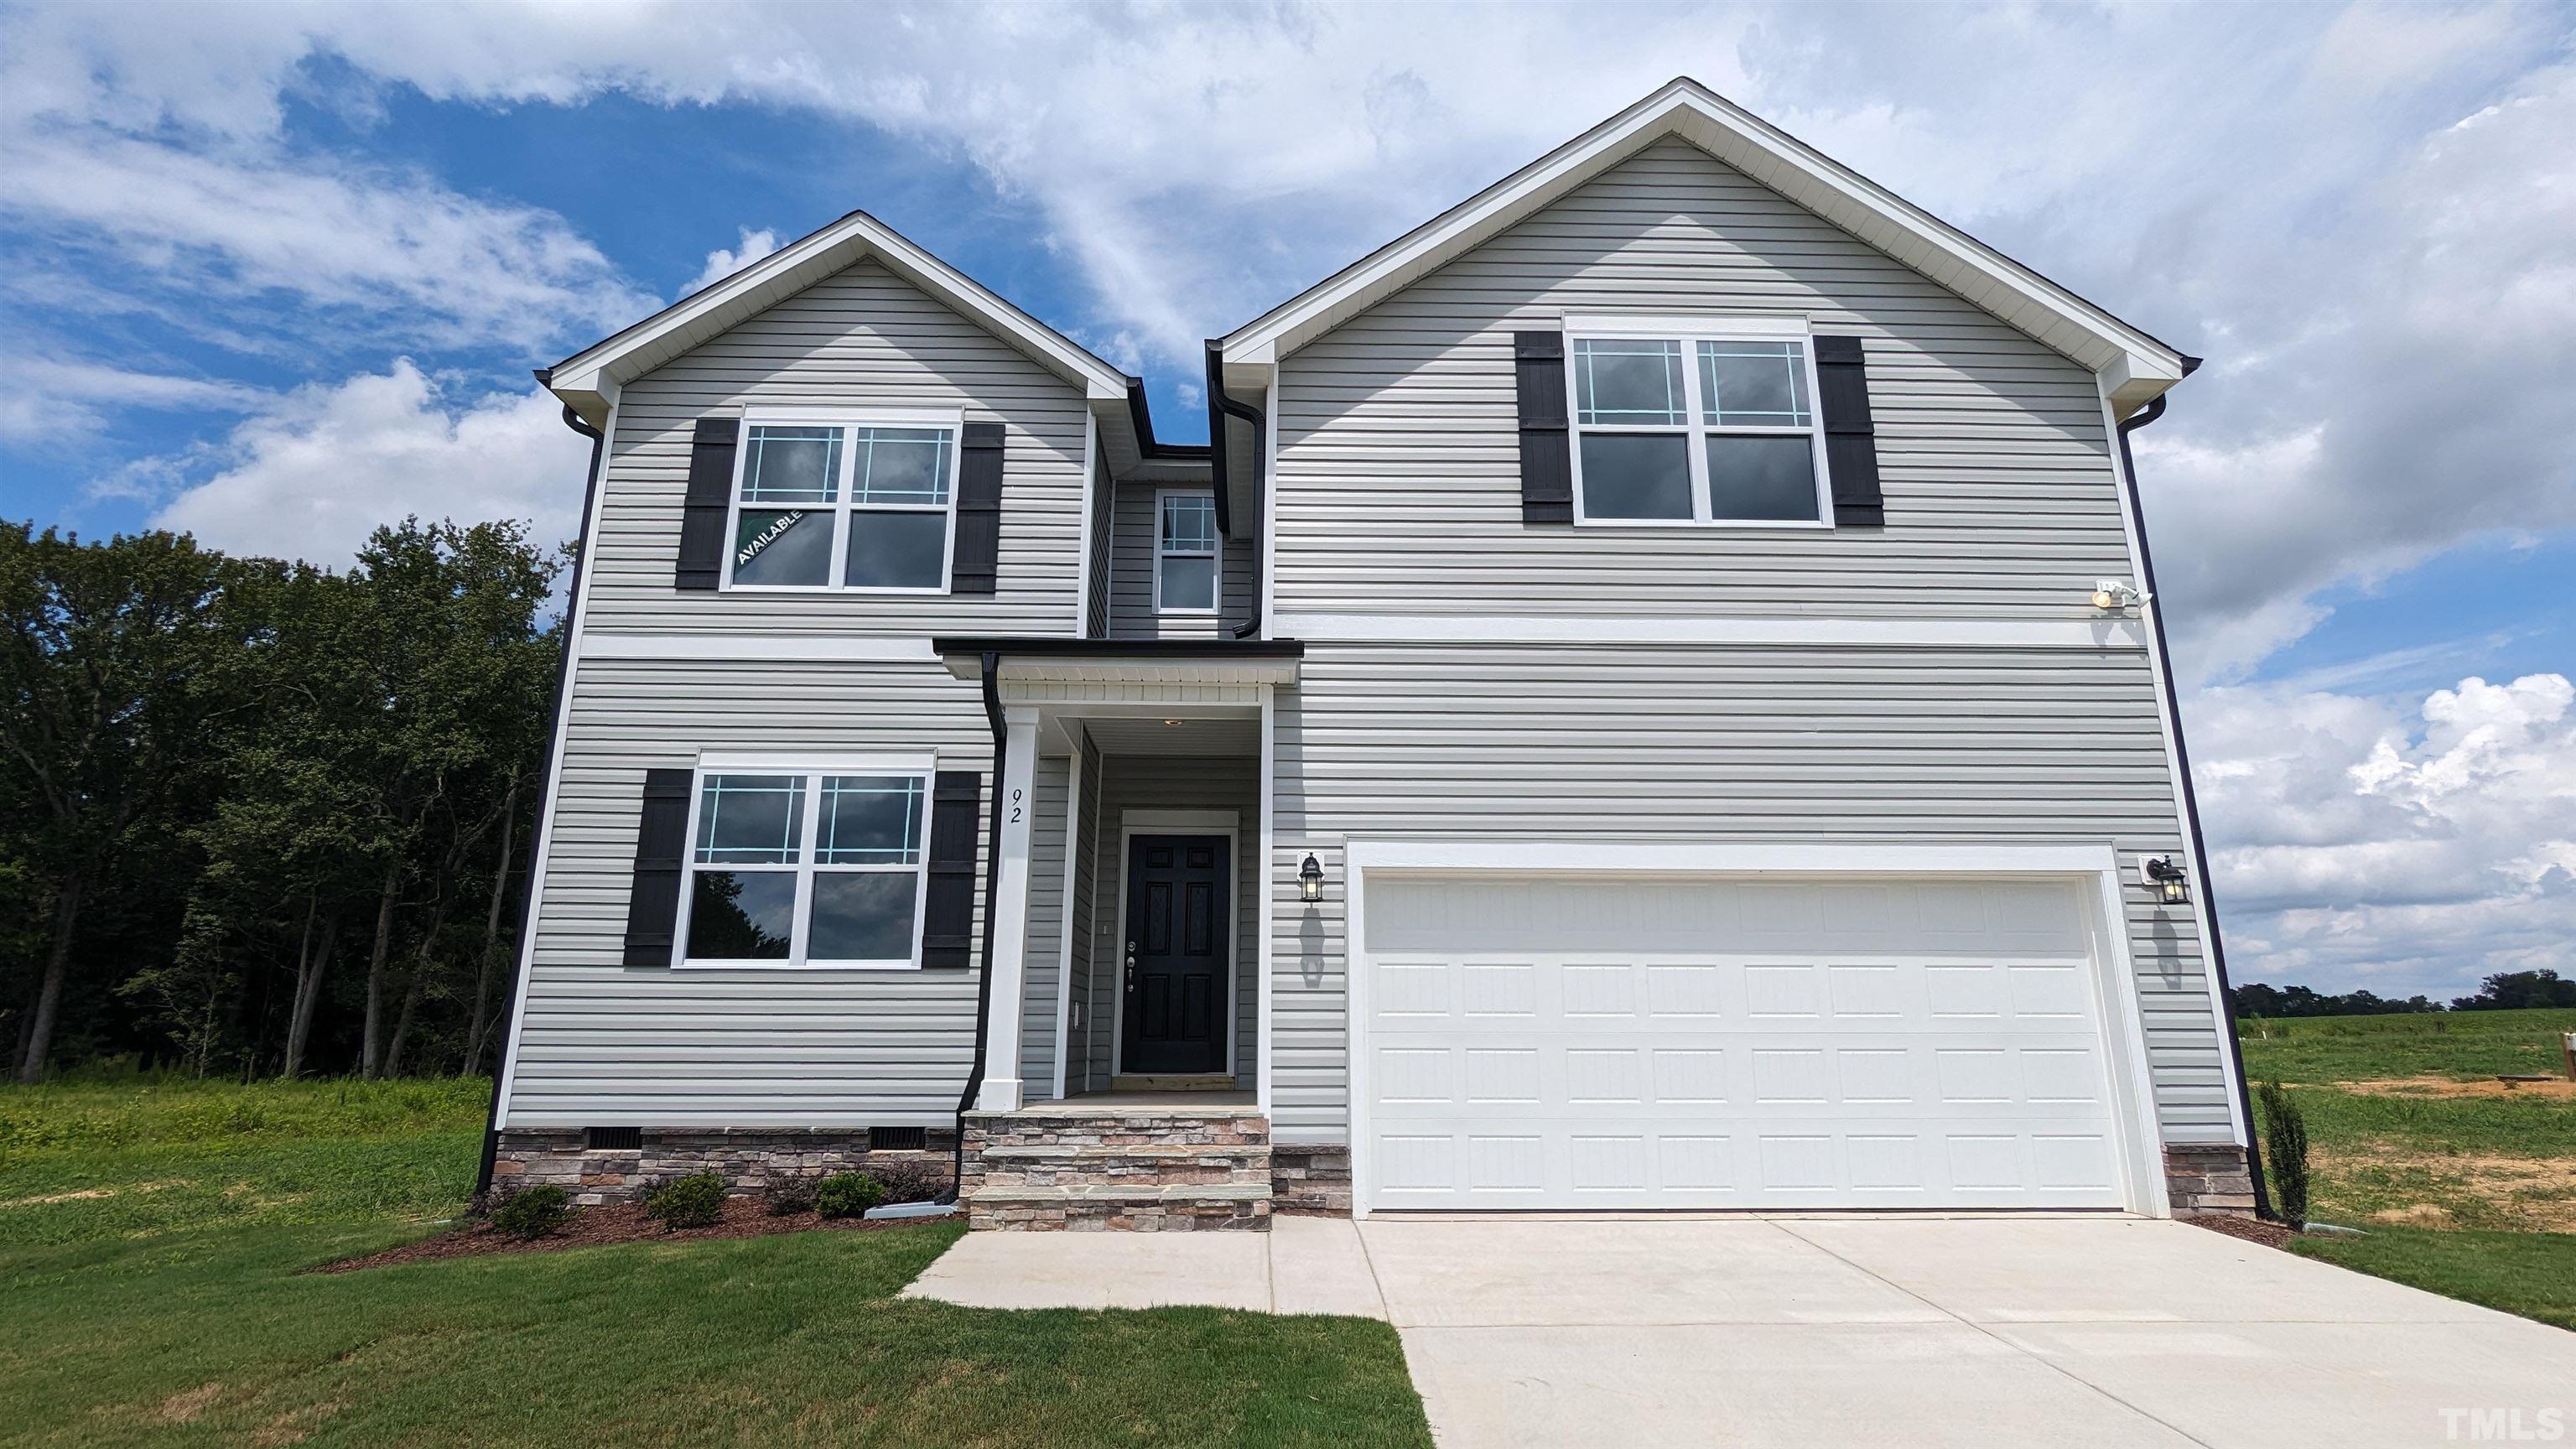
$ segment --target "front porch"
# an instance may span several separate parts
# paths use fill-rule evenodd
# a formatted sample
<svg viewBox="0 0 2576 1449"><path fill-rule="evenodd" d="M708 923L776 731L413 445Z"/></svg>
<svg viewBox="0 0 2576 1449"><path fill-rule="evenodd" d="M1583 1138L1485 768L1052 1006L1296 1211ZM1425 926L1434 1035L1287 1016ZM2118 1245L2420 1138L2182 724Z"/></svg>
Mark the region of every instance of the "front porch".
<svg viewBox="0 0 2576 1449"><path fill-rule="evenodd" d="M1295 679L1295 647L1209 641L940 640L954 673L981 681L1001 734L984 1047L985 1069L965 1124L960 1198L974 1228L1167 1230L1267 1228L1273 1206L1273 1156L1261 1068L1265 875L1270 857L1264 745L1271 687Z"/></svg>

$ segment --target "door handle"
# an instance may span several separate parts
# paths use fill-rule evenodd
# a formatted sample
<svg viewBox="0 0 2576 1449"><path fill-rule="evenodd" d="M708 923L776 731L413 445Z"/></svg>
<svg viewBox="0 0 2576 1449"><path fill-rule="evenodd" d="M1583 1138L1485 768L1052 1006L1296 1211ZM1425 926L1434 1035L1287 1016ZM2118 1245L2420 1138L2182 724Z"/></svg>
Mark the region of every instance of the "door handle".
<svg viewBox="0 0 2576 1449"><path fill-rule="evenodd" d="M1132 940L1127 943L1127 953L1125 959L1125 990L1131 994L1136 991L1136 943Z"/></svg>

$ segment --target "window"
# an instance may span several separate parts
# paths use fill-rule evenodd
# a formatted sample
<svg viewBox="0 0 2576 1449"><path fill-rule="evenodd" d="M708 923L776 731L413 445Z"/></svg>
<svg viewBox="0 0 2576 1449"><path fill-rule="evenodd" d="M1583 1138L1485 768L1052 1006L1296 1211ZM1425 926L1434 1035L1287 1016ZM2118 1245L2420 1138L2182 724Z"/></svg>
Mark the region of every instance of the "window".
<svg viewBox="0 0 2576 1449"><path fill-rule="evenodd" d="M730 539L728 587L934 591L947 588L958 430L955 422L919 423L747 422L739 454L739 475Z"/></svg>
<svg viewBox="0 0 2576 1449"><path fill-rule="evenodd" d="M917 965L918 917L926 884L927 770L779 772L751 767L702 770L694 809L684 927L685 961L700 963L886 967Z"/></svg>
<svg viewBox="0 0 2576 1449"><path fill-rule="evenodd" d="M1631 320L1597 324L1603 335L1572 335L1567 353L1576 439L1574 454L1578 522L1676 525L1829 526L1831 518L1810 354L1804 332L1754 325L1738 330Z"/></svg>
<svg viewBox="0 0 2576 1449"><path fill-rule="evenodd" d="M1211 492L1159 491L1157 497L1158 530L1156 550L1155 608L1157 613L1212 614L1218 610L1218 541L1213 496Z"/></svg>

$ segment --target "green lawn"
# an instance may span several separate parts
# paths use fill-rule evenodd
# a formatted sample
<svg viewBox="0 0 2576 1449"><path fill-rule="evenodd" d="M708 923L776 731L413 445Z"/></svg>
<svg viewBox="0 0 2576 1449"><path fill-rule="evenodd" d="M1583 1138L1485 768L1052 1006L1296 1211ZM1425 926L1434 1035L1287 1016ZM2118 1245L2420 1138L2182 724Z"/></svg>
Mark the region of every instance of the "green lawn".
<svg viewBox="0 0 2576 1449"><path fill-rule="evenodd" d="M2558 1089L2505 1089L2493 1079L2502 1074L2557 1074L2559 1032L2576 1028L2576 1011L2552 1010L2246 1021L2241 1032L2248 1075L2287 1084L2307 1124L2312 1146L2312 1219L2364 1229L2365 1238L2303 1238L2297 1251L2445 1294L2576 1329L2576 1098Z"/></svg>
<svg viewBox="0 0 2576 1449"><path fill-rule="evenodd" d="M107 1082L0 1092L0 1444L517 1444L1428 1445L1428 1431L1391 1328L1366 1320L1195 1310L1007 1313L903 1301L892 1295L959 1235L955 1225L497 1256L324 1276L297 1270L413 1237L458 1208L470 1183L483 1109L479 1085L217 1087Z"/></svg>

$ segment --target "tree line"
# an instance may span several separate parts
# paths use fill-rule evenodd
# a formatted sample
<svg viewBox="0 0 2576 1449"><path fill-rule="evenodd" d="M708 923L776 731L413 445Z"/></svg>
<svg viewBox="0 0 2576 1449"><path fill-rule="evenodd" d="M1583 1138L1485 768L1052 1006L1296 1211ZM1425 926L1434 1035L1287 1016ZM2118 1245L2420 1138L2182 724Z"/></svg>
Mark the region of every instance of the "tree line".
<svg viewBox="0 0 2576 1449"><path fill-rule="evenodd" d="M515 940L561 636L547 604L568 554L532 544L521 525L406 522L377 529L348 570L226 555L164 531L93 541L0 521L0 609L8 619L0 693L0 1034L20 1083L86 1060L129 1055L207 1075L491 1071L514 977Z"/></svg>
<svg viewBox="0 0 2576 1449"><path fill-rule="evenodd" d="M2455 1011L2576 1007L2576 981L2561 979L2555 970L2543 969L2488 975L2476 994L2453 998L2447 1006L2421 994L2405 999L2382 998L2365 989L2343 994L2322 994L2302 986L2276 988L2260 982L2231 987L2227 997L2238 1016L2274 1019L2326 1016L2397 1014Z"/></svg>

